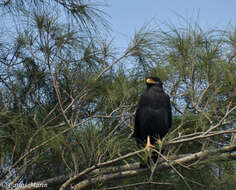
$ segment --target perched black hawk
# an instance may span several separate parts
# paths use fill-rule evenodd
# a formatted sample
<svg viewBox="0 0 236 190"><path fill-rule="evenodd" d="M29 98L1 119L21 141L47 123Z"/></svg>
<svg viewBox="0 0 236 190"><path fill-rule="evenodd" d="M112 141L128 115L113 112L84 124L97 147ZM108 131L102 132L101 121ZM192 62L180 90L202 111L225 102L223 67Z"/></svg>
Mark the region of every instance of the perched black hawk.
<svg viewBox="0 0 236 190"><path fill-rule="evenodd" d="M155 142L157 138L162 139L167 133L171 126L172 121L172 117L170 100L169 96L165 93L163 89L161 80L157 77L147 77L146 80L147 88L140 100L138 106L135 117L135 126L134 130L133 137L135 137L138 144L146 144L146 148L150 148Z"/></svg>

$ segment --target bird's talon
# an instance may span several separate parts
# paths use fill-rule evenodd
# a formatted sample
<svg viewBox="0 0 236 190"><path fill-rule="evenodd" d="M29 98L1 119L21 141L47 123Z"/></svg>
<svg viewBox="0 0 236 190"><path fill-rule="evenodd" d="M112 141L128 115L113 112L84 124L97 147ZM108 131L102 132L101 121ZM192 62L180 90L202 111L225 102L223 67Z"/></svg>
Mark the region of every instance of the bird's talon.
<svg viewBox="0 0 236 190"><path fill-rule="evenodd" d="M147 150L148 150L155 147L155 145L154 147L151 143L150 145L146 145L144 149Z"/></svg>

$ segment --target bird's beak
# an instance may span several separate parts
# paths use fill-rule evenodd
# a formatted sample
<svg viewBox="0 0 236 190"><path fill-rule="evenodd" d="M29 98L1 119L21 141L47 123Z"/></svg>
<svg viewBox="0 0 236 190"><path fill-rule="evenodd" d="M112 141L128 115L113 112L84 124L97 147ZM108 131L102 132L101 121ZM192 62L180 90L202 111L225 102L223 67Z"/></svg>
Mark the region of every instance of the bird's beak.
<svg viewBox="0 0 236 190"><path fill-rule="evenodd" d="M146 81L146 83L151 84L156 84L156 82L150 78L147 78Z"/></svg>

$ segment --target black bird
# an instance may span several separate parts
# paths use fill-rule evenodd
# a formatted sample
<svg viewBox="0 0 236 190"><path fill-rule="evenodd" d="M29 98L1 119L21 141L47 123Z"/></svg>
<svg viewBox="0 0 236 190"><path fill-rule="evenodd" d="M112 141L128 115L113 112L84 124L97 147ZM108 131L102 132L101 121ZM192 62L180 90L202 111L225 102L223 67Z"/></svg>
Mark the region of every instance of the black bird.
<svg viewBox="0 0 236 190"><path fill-rule="evenodd" d="M170 99L168 95L164 92L161 80L157 77L147 77L146 80L147 89L142 96L139 102L135 117L135 124L133 137L135 137L138 144L146 144L146 150L153 146L157 138L162 139L167 133L170 128L171 128L172 118Z"/></svg>

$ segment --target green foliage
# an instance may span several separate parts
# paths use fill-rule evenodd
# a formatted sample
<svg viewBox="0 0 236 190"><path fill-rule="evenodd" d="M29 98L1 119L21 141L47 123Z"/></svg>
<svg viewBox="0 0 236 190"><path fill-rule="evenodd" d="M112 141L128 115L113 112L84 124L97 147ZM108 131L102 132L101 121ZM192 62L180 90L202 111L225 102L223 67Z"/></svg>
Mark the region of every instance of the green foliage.
<svg viewBox="0 0 236 190"><path fill-rule="evenodd" d="M235 128L236 111L229 112L236 104L236 61L235 57L236 31L203 31L197 24L183 28L170 27L168 31L157 30L146 26L135 33L126 50L122 52L114 48L112 39L103 39L96 33L102 22L101 32L108 26L104 22L103 12L97 9L97 4L85 1L18 1L10 0L4 5L0 4L2 11L8 9L11 14L21 15L25 20L16 19L19 30L13 30L14 37L10 36L8 40L0 39L0 178L0 182L6 184L14 181L14 176L9 176L10 172L19 177L18 182L27 182L44 180L66 174L82 172L89 167L115 159L138 149L130 136L133 130L135 109L140 96L145 88L144 78L148 75L159 76L163 81L165 90L171 97L173 116L173 126L164 142L190 138L200 134L207 133L209 129L213 132ZM158 185L162 189L190 189L235 189L235 163L209 158L206 162L193 163L189 166L161 171L154 175L153 179L159 182L168 182L172 185ZM209 150L229 144L232 137L230 133L201 140L190 140L185 143L178 143L164 147L172 156ZM124 185L148 180L149 176L144 175L136 177L124 179L118 182L109 182L108 186L116 185L120 182ZM137 156L118 161L113 166L133 163L140 160ZM145 184L134 188L138 189L157 189L155 184ZM61 10L65 10L70 19L63 24ZM101 182L99 187L106 187L106 183ZM55 8L55 14L50 11L51 7ZM147 155L143 154L140 156L147 160Z"/></svg>

